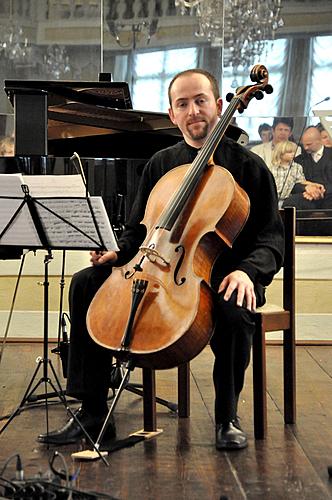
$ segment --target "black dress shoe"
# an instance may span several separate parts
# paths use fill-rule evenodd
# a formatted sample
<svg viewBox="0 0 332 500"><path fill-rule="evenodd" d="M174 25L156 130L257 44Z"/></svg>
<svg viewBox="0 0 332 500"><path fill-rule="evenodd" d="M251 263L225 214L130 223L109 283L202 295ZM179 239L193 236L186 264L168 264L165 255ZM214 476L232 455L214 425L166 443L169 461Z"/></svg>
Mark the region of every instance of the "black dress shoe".
<svg viewBox="0 0 332 500"><path fill-rule="evenodd" d="M37 439L38 442L46 444L65 445L75 443L84 437L84 432L72 416L62 428L45 434L40 434ZM75 415L86 431L92 438L97 438L106 417L106 415L96 416L91 415L81 408L75 412ZM115 437L116 433L114 418L110 418L104 437L110 438Z"/></svg>
<svg viewBox="0 0 332 500"><path fill-rule="evenodd" d="M232 450L246 448L248 445L246 434L242 430L237 419L230 422L216 425L216 446L217 450Z"/></svg>

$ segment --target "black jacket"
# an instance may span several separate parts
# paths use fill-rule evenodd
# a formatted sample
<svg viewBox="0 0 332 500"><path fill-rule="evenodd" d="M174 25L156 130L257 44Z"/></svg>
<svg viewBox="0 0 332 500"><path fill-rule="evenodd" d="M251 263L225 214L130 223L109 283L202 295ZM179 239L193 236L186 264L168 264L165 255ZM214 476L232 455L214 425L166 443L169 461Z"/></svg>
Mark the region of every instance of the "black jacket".
<svg viewBox="0 0 332 500"><path fill-rule="evenodd" d="M281 268L283 257L283 225L278 210L278 204L275 184L272 174L261 159L232 140L224 136L214 155L215 164L222 166L230 172L236 181L248 194L250 201L250 214L244 227L234 242L232 248L222 253L215 266L214 273L218 282L231 271L237 269L245 271L254 283L266 286L272 281L274 274ZM147 200L151 190L160 178L171 169L182 164L192 163L197 154L197 150L182 141L175 145L158 152L149 160L144 169L134 204L125 229L120 238L118 243L120 250L117 265L121 265L131 259L136 253L146 234L145 227L139 223L143 219Z"/></svg>

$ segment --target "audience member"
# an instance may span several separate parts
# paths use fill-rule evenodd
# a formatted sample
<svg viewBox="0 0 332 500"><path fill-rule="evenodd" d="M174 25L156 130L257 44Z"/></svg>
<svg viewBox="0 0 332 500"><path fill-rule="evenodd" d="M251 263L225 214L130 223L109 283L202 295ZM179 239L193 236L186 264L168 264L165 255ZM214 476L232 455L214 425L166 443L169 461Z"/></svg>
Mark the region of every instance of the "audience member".
<svg viewBox="0 0 332 500"><path fill-rule="evenodd" d="M296 161L302 165L306 179L322 185L321 195L317 200L320 206L315 208L332 208L332 150L323 145L319 130L315 126L310 126L303 132L302 145L304 150L302 154L296 157Z"/></svg>
<svg viewBox="0 0 332 500"><path fill-rule="evenodd" d="M266 143L272 140L272 126L266 123L262 123L258 128L258 133L261 139L262 143Z"/></svg>
<svg viewBox="0 0 332 500"><path fill-rule="evenodd" d="M320 131L321 140L323 145L326 147L332 148L332 139L329 134L325 129L324 129Z"/></svg>
<svg viewBox="0 0 332 500"><path fill-rule="evenodd" d="M10 156L14 156L14 140L13 136L7 136L0 140L0 156L4 156L6 157Z"/></svg>
<svg viewBox="0 0 332 500"><path fill-rule="evenodd" d="M295 199L299 197L303 198L303 192L305 189L305 185L308 183L305 178L303 171L302 166L294 161L294 157L297 150L297 146L294 142L288 141L283 141L276 144L276 145L273 151L271 165L270 169L275 179L279 202L279 207L281 207L283 203L290 195Z"/></svg>
<svg viewBox="0 0 332 500"><path fill-rule="evenodd" d="M272 153L275 146L280 142L289 140L292 134L293 124L293 118L285 117L278 117L274 118L272 126L272 139L268 142L263 142L261 144L254 146L251 150L263 159L269 168L271 168L272 157Z"/></svg>
<svg viewBox="0 0 332 500"><path fill-rule="evenodd" d="M332 139L327 131L321 122L319 122L316 126L317 129L319 130L321 137L322 144L326 147L332 147Z"/></svg>

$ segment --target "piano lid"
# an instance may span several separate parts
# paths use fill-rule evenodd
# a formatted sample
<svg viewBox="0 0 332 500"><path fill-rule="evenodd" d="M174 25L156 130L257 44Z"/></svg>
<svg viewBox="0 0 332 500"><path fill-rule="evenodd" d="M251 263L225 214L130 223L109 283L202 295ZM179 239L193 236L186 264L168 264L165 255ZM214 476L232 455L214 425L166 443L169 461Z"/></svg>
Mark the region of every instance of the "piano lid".
<svg viewBox="0 0 332 500"><path fill-rule="evenodd" d="M171 121L167 113L133 110L129 87L126 82L85 82L63 81L21 80L5 80L5 90L12 104L16 109L18 101L23 111L15 109L16 130L23 137L17 138L19 148L15 149L22 155L41 154L46 151L53 155L71 155L75 150L86 156L108 156L112 145L113 157L130 155L148 158L156 151L175 143L182 138L181 132ZM35 144L37 131L42 135L40 119L43 113L36 113L36 100L32 99L37 95L43 96L47 106L47 120L44 144L40 144L43 138L38 139L39 144ZM246 133L237 127L230 125L226 132L228 136L244 144L248 142ZM155 135L155 140L151 141L151 135Z"/></svg>
<svg viewBox="0 0 332 500"><path fill-rule="evenodd" d="M126 82L69 81L54 81L32 80L5 80L5 91L13 106L15 93L27 93L35 91L45 91L48 95L48 106L59 105L64 105L71 101L114 108L125 109L132 109L132 103L129 88Z"/></svg>
<svg viewBox="0 0 332 500"><path fill-rule="evenodd" d="M127 82L79 82L67 81L5 80L5 90L13 106L15 94L31 94L35 92L45 92L47 96L48 132L47 130L48 139L61 139L127 132L140 132L165 133L181 137L179 130L171 121L166 113L132 110L132 103L129 88Z"/></svg>

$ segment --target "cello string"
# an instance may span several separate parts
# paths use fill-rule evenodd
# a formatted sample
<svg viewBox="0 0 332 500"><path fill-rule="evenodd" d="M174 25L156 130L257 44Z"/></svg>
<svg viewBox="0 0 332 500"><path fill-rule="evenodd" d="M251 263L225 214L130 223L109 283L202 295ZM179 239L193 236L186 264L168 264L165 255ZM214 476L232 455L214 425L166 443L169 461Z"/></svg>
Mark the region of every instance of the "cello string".
<svg viewBox="0 0 332 500"><path fill-rule="evenodd" d="M236 110L240 99L238 96L235 96L227 108L223 116L215 127L211 132L209 137L194 160L186 173L182 182L179 188L174 194L167 205L163 209L156 225L152 227L147 235L147 239L151 238L156 226L159 227L167 226L174 216L175 211L178 207L183 205L194 188L198 181L200 175L224 134L228 125Z"/></svg>
<svg viewBox="0 0 332 500"><path fill-rule="evenodd" d="M168 224L174 215L174 210L175 210L184 203L196 185L198 180L208 161L218 145L223 136L228 125L238 105L238 98L233 98L235 103L230 103L222 118L213 130L197 156L192 163L185 176L182 183L160 215L158 226L163 226Z"/></svg>

